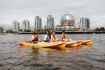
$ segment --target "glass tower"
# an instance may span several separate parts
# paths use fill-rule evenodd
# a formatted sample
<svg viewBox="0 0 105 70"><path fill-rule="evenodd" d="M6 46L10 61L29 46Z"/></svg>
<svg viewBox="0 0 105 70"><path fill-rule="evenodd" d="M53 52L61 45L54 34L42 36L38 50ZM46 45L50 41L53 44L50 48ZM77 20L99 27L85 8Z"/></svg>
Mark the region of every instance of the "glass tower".
<svg viewBox="0 0 105 70"><path fill-rule="evenodd" d="M48 15L47 20L47 29L49 29L53 30L54 28L54 19L52 15Z"/></svg>
<svg viewBox="0 0 105 70"><path fill-rule="evenodd" d="M15 20L14 22L13 20L13 27L12 31L15 32L19 32L20 28L20 23Z"/></svg>
<svg viewBox="0 0 105 70"><path fill-rule="evenodd" d="M25 31L29 31L30 29L30 24L29 20L23 20L22 25L22 30Z"/></svg>
<svg viewBox="0 0 105 70"><path fill-rule="evenodd" d="M40 16L36 16L35 19L35 30L41 30L42 28L42 21Z"/></svg>

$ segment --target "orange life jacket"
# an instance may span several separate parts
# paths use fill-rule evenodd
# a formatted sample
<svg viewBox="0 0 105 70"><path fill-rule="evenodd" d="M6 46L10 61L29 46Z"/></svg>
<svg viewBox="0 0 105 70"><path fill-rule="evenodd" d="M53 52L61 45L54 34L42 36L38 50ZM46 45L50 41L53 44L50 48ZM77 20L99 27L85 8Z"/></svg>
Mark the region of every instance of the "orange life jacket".
<svg viewBox="0 0 105 70"><path fill-rule="evenodd" d="M51 35L51 41L55 42L56 40L56 36L55 35Z"/></svg>
<svg viewBox="0 0 105 70"><path fill-rule="evenodd" d="M61 40L64 41L62 40L66 39L66 35L64 34L61 35Z"/></svg>

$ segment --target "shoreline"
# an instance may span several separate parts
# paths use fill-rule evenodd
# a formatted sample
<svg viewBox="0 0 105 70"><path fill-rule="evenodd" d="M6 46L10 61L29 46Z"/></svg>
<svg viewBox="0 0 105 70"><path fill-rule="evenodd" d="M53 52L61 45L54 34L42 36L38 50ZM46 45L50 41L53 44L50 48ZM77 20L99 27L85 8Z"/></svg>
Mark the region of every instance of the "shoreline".
<svg viewBox="0 0 105 70"><path fill-rule="evenodd" d="M94 31L92 32L64 32L67 34L105 34L105 31ZM4 33L0 33L1 34L32 34L34 32L10 32L6 33L8 32L2 32ZM46 32L38 32L38 34L46 34ZM63 32L60 31L58 32L54 32L57 34L61 34Z"/></svg>

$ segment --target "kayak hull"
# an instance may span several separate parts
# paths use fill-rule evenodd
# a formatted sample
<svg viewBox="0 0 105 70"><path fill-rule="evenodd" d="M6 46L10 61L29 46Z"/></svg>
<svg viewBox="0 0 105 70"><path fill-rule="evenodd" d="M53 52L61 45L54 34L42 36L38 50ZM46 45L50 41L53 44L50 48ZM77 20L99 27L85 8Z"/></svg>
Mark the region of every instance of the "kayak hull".
<svg viewBox="0 0 105 70"><path fill-rule="evenodd" d="M92 44L92 40L80 40L81 44L84 45L88 45Z"/></svg>
<svg viewBox="0 0 105 70"><path fill-rule="evenodd" d="M40 42L36 44L32 43L29 43L24 41L20 41L19 43L18 41L18 45L23 46L21 47L32 48L52 48L61 49L65 49L65 46L66 44L62 42Z"/></svg>
<svg viewBox="0 0 105 70"><path fill-rule="evenodd" d="M66 47L73 47L78 45L77 41L70 41L72 42L68 42L66 43Z"/></svg>
<svg viewBox="0 0 105 70"><path fill-rule="evenodd" d="M83 45L88 45L92 44L92 40L78 40L76 41L72 41L64 42L60 41L54 42L39 42L36 44L31 42L19 41L17 44L23 47L28 48L50 48L61 49L65 49L67 47L73 47Z"/></svg>

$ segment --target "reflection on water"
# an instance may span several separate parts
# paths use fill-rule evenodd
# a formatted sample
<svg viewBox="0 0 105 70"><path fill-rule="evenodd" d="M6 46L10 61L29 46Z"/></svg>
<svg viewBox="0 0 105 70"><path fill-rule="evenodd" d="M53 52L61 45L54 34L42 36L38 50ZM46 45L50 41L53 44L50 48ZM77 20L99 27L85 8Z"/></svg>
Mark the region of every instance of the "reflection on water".
<svg viewBox="0 0 105 70"><path fill-rule="evenodd" d="M92 39L93 41L93 45L82 45L75 47L71 47L67 48L64 50L55 49L45 48L36 49L26 48L21 47L17 45L16 44L17 41L22 40L29 41L31 37L31 35L16 35L12 34L14 35L0 35L0 66L0 70L105 70L105 67L102 65L105 65L105 49L104 45L105 45L104 41L105 39L105 35L99 35L101 34L93 35L88 35L80 34L70 35L70 37L76 40L77 39ZM40 37L43 37L43 35L40 35ZM57 35L58 37L59 39L59 35Z"/></svg>
<svg viewBox="0 0 105 70"><path fill-rule="evenodd" d="M62 67L66 68L66 66L65 65L68 60L68 58L70 58L74 56L72 55L77 55L79 51L79 49L81 49L85 47L92 48L92 45L81 45L79 46L67 48L63 50L55 49L47 48L43 48L31 49L32 51L32 59L31 57L30 61L31 59L30 64L34 66L38 66L41 67L39 66L43 67L42 63L43 64L46 65L44 66L49 65L47 66L49 69L49 66L57 66L57 69L62 69ZM27 52L25 48L20 48L21 51L19 52L21 52L20 55L25 56L22 54ZM56 69L55 67L54 69ZM58 55L60 56L57 56Z"/></svg>

